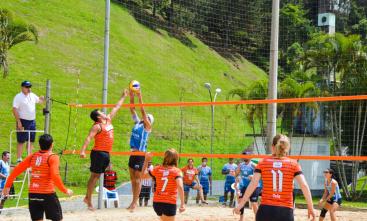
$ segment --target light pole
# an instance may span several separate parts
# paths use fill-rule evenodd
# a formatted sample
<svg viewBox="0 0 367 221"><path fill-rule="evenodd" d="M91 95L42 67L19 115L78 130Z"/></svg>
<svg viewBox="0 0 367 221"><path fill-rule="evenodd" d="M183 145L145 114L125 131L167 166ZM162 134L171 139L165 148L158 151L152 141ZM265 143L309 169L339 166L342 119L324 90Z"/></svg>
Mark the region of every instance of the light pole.
<svg viewBox="0 0 367 221"><path fill-rule="evenodd" d="M213 147L214 129L214 105L211 105L211 127L210 144L210 153L213 154ZM214 100L213 98L211 90L211 84L209 83L205 83L204 85L208 90L211 102L215 102L218 94L221 93L221 89L219 88L218 87L215 91ZM210 158L210 166L213 171L213 160L214 159ZM212 195L212 188L210 188L210 195Z"/></svg>

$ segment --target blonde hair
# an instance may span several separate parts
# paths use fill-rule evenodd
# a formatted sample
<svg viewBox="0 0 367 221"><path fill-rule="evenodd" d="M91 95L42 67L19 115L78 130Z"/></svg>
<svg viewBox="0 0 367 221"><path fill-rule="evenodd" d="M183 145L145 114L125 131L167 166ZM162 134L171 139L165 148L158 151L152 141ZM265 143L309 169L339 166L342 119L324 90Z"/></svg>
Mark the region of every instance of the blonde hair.
<svg viewBox="0 0 367 221"><path fill-rule="evenodd" d="M275 152L275 156L278 157L284 157L288 155L290 148L290 142L288 137L284 135L280 134L279 133L279 137L275 146L274 145Z"/></svg>
<svg viewBox="0 0 367 221"><path fill-rule="evenodd" d="M178 155L177 151L175 149L171 148L167 150L166 149L164 156L163 162L163 166L173 166L177 167L178 163L179 156Z"/></svg>

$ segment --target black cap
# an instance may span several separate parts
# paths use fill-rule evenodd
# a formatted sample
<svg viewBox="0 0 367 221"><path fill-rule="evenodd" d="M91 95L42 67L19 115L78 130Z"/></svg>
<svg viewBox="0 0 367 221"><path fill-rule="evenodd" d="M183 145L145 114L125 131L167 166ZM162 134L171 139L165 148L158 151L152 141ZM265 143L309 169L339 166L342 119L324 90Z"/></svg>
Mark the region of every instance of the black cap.
<svg viewBox="0 0 367 221"><path fill-rule="evenodd" d="M21 87L25 87L29 88L33 86L32 85L30 81L24 81L21 83Z"/></svg>

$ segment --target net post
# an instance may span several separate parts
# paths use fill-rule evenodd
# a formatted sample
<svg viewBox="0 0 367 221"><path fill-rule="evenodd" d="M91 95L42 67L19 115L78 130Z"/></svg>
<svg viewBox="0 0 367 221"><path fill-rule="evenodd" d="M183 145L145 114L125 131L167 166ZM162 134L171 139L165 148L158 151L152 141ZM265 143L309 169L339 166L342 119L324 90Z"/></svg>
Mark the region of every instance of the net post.
<svg viewBox="0 0 367 221"><path fill-rule="evenodd" d="M278 61L278 50L279 28L279 8L280 0L272 0L272 18L271 35L270 58L270 67L268 87L268 99L277 99L277 83ZM270 153L271 151L272 139L276 133L276 123L277 103L268 103L267 124L267 152Z"/></svg>
<svg viewBox="0 0 367 221"><path fill-rule="evenodd" d="M51 83L49 79L47 79L46 84L46 98L45 96L46 101L46 105L44 111L45 119L44 132L45 134L49 134L50 132L50 119L51 101Z"/></svg>

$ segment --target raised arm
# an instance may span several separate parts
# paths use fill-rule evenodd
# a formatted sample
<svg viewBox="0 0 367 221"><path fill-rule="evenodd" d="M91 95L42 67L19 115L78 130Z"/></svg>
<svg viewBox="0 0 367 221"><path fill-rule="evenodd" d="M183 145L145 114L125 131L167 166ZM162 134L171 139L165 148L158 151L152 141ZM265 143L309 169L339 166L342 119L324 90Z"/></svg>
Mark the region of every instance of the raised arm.
<svg viewBox="0 0 367 221"><path fill-rule="evenodd" d="M312 197L309 187L307 183L303 174L298 174L300 175L295 176L295 178L303 193L304 197L305 197L308 209L308 217L309 219L312 218L311 220L315 220L315 214L313 206Z"/></svg>
<svg viewBox="0 0 367 221"><path fill-rule="evenodd" d="M124 102L124 101L128 94L128 90L126 89L125 88L119 100L115 106L111 111L109 115L112 120L115 116L117 112L121 107Z"/></svg>
<svg viewBox="0 0 367 221"><path fill-rule="evenodd" d="M90 142L95 136L96 134L100 132L101 129L100 126L101 125L95 124L91 129L82 147L80 152L80 156L81 158L85 158L86 156L85 151L87 148Z"/></svg>
<svg viewBox="0 0 367 221"><path fill-rule="evenodd" d="M147 115L143 106L140 107L141 110L142 118L144 122L144 126L147 131L150 131L151 129L151 124L149 120L148 119ZM142 95L141 91L140 90L137 94L139 102L139 104L143 104Z"/></svg>

